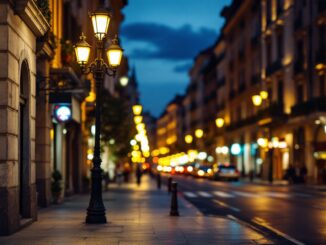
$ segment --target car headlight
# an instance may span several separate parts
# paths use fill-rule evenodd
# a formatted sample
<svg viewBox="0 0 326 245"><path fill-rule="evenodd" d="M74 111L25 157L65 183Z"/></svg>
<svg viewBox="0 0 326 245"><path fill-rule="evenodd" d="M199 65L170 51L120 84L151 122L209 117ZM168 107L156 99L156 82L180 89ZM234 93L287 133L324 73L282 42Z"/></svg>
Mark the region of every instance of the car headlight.
<svg viewBox="0 0 326 245"><path fill-rule="evenodd" d="M202 170L198 170L198 172L197 172L199 176L204 176L205 174L206 173Z"/></svg>

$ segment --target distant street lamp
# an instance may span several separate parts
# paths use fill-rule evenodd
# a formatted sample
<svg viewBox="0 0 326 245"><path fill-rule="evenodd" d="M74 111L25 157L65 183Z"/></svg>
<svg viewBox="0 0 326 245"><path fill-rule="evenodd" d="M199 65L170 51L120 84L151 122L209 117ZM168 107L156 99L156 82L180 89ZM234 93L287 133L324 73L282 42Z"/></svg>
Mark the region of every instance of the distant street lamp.
<svg viewBox="0 0 326 245"><path fill-rule="evenodd" d="M224 119L222 118L217 118L215 121L216 125L218 128L222 128L224 125Z"/></svg>
<svg viewBox="0 0 326 245"><path fill-rule="evenodd" d="M142 110L142 106L140 105L133 105L132 109L134 114L134 115L138 116L136 115L141 115Z"/></svg>
<svg viewBox="0 0 326 245"><path fill-rule="evenodd" d="M253 95L252 97L252 101L255 106L260 106L262 103L262 99L261 95Z"/></svg>
<svg viewBox="0 0 326 245"><path fill-rule="evenodd" d="M196 128L195 133L196 138L202 138L204 134L203 130L201 129L197 129Z"/></svg>
<svg viewBox="0 0 326 245"><path fill-rule="evenodd" d="M123 87L127 86L129 81L129 78L126 76L124 76L120 78L120 85Z"/></svg>
<svg viewBox="0 0 326 245"><path fill-rule="evenodd" d="M109 64L109 65L106 64L102 56L104 49L104 40L106 36L111 16L107 10L100 9L91 14L91 18L95 35L97 39L96 54L95 60L88 66L87 65L90 53L91 46L86 41L86 37L82 34L79 42L75 45L75 49L77 61L81 68L83 73L86 74L92 73L96 83L96 104L95 111L96 115L95 122L95 141L93 163L93 167L91 171L92 184L91 189L91 195L88 209L87 210L86 223L93 224L97 224L106 223L105 209L102 198L102 175L100 149L100 138L101 122L100 118L101 112L101 91L105 75L115 76L117 68L120 64L122 58L123 52L122 48L118 44L117 38L114 39L106 52Z"/></svg>
<svg viewBox="0 0 326 245"><path fill-rule="evenodd" d="M185 141L187 144L191 144L193 142L193 138L191 134L190 136L189 134L185 136Z"/></svg>

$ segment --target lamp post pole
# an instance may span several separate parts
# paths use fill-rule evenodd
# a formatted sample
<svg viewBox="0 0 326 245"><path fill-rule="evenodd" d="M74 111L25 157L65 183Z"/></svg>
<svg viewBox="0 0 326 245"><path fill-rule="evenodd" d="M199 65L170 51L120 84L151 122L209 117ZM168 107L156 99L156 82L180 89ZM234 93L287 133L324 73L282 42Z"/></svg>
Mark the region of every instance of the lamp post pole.
<svg viewBox="0 0 326 245"><path fill-rule="evenodd" d="M100 154L100 143L101 121L101 94L105 71L101 70L102 50L100 40L98 43L98 56L96 62L96 69L93 74L94 78L96 82L96 91L95 120L95 141L93 163L93 167L91 170L91 177L92 181L91 192L91 196L88 209L87 210L86 223L91 223L89 224L98 223L106 223L105 208L103 203L102 194L102 175L101 162L102 162Z"/></svg>
<svg viewBox="0 0 326 245"><path fill-rule="evenodd" d="M113 39L109 47L106 52L108 57L109 65L104 62L103 54L104 48L104 38L105 38L110 20L110 14L107 10L99 9L91 15L95 35L97 39L96 48L96 59L88 66L86 65L88 61L91 47L86 41L86 37L82 34L79 41L75 46L77 61L80 65L83 73L86 74L92 73L96 83L95 128L95 141L93 163L93 167L91 170L91 195L89 205L87 209L86 224L102 224L107 222L105 214L105 209L102 197L102 175L100 149L101 114L101 93L105 75L111 76L115 76L117 68L120 64L122 57L123 50L118 44L117 38Z"/></svg>

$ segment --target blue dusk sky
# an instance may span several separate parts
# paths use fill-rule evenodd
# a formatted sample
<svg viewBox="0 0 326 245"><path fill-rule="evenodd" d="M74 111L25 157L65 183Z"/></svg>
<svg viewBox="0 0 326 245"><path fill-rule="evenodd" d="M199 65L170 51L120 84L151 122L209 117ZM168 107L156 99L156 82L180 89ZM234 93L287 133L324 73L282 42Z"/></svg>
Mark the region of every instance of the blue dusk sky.
<svg viewBox="0 0 326 245"><path fill-rule="evenodd" d="M223 7L230 4L231 0L129 0L127 5L123 10L125 18L121 28L121 37L122 45L129 59L130 66L136 68L136 72L140 93L140 98L145 110L149 110L154 116L159 116L164 109L166 104L178 93L183 94L189 81L188 75L188 71L192 64L195 56L199 51L208 47L213 44L219 35L219 31L223 24L223 18L220 17L220 13Z"/></svg>

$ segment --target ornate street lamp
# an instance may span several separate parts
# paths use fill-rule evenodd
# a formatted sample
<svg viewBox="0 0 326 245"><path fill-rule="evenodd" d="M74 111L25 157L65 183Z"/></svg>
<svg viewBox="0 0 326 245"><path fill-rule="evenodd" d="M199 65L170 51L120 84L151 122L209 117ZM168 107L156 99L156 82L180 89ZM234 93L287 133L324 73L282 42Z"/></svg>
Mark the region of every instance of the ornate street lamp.
<svg viewBox="0 0 326 245"><path fill-rule="evenodd" d="M100 151L100 138L101 122L100 118L101 114L101 91L105 75L115 76L117 68L120 64L123 52L116 37L112 42L107 51L107 56L109 64L106 64L102 56L104 49L104 40L106 36L110 20L110 13L105 10L99 10L91 14L91 16L94 32L97 39L97 51L95 60L91 64L87 66L91 47L86 41L86 37L82 34L79 42L75 45L75 49L77 61L81 68L83 73L87 74L92 73L96 83L96 103L95 112L96 116L95 121L95 141L93 163L93 167L91 171L92 184L91 189L91 195L89 205L87 209L86 223L91 224L97 224L106 223L105 209L102 198L102 175Z"/></svg>

